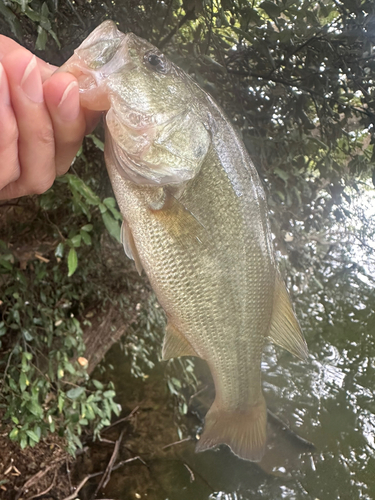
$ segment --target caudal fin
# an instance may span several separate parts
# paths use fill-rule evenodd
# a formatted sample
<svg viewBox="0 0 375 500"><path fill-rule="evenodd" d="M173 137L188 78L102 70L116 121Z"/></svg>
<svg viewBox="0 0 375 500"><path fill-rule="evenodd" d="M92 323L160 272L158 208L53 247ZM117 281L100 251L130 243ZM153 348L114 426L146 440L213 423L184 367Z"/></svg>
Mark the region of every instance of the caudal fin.
<svg viewBox="0 0 375 500"><path fill-rule="evenodd" d="M241 458L252 461L260 461L264 454L266 441L266 434L267 414L266 405L263 395L261 399L253 406L244 411L233 411L233 412L221 410L214 402L206 415L204 432L202 434L196 446L196 451L201 452L219 445L224 444L228 445L234 453Z"/></svg>

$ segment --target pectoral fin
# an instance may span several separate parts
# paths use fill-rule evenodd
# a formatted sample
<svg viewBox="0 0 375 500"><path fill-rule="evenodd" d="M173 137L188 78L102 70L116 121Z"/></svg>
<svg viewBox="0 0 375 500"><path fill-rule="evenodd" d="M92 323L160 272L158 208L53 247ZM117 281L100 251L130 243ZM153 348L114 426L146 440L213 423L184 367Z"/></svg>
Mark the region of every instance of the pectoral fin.
<svg viewBox="0 0 375 500"><path fill-rule="evenodd" d="M123 245L124 250L126 254L130 259L134 260L136 268L140 275L142 271L142 265L137 251L132 233L130 228L127 222L123 220L121 228L121 242Z"/></svg>
<svg viewBox="0 0 375 500"><path fill-rule="evenodd" d="M297 319L293 310L291 302L288 293L280 275L277 273L274 299L273 312L269 336L273 342L287 350L302 360L306 359L308 355L307 345L302 333Z"/></svg>
<svg viewBox="0 0 375 500"><path fill-rule="evenodd" d="M166 329L166 334L164 340L162 351L162 360L168 360L175 357L188 356L194 356L199 357L195 350L182 334L175 328L172 324L168 323Z"/></svg>
<svg viewBox="0 0 375 500"><path fill-rule="evenodd" d="M149 207L155 219L158 219L163 226L166 234L169 234L174 241L184 247L188 247L191 243L198 244L204 243L206 239L206 230L204 226L193 213L184 206L182 202L175 197L170 191L164 188L162 196Z"/></svg>

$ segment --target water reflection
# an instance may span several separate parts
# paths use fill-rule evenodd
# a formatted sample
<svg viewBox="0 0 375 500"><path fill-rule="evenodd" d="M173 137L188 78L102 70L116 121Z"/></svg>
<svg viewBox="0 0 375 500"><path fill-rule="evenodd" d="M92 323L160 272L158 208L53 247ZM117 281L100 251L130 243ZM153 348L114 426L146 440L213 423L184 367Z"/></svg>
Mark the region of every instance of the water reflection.
<svg viewBox="0 0 375 500"><path fill-rule="evenodd" d="M375 496L375 341L374 334L375 314L368 295L364 302L366 307L357 308L356 304L340 302L340 314L333 313L324 320L315 323L309 318L304 326L310 341L310 356L306 364L294 359L290 354L271 346L266 348L262 365L265 397L270 411L268 429L268 443L266 455L258 465L237 459L226 447L201 454L194 453L196 431L200 424L197 414L202 416L212 397L209 390L203 390L193 401L184 421L193 439L175 444L179 440L174 423L174 411L166 390L163 365L159 364L145 382L132 379L119 350L112 350L108 362L116 366L117 388L123 407L130 411L138 403L141 408L135 428L126 440L121 460L140 455L144 463L136 462L114 473L105 491L106 497L121 500L144 498L151 500L274 500L282 499L311 500L373 500ZM202 380L202 388L207 381Z"/></svg>

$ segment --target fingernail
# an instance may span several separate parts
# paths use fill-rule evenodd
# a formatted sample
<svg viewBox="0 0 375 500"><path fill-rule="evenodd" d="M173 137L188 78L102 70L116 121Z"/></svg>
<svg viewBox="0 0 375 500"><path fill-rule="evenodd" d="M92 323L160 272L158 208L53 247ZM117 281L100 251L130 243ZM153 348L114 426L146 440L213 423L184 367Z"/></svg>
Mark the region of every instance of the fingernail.
<svg viewBox="0 0 375 500"><path fill-rule="evenodd" d="M43 90L41 76L38 68L36 59L35 55L33 55L24 72L21 82L21 87L27 96L34 102L39 103L43 102Z"/></svg>
<svg viewBox="0 0 375 500"><path fill-rule="evenodd" d="M7 105L10 105L10 98L9 91L5 76L5 71L2 64L0 62L0 98L3 103Z"/></svg>
<svg viewBox="0 0 375 500"><path fill-rule="evenodd" d="M71 121L75 120L78 116L80 109L79 103L78 84L76 81L72 81L67 87L64 92L61 98L60 102L58 106L60 117L65 121Z"/></svg>

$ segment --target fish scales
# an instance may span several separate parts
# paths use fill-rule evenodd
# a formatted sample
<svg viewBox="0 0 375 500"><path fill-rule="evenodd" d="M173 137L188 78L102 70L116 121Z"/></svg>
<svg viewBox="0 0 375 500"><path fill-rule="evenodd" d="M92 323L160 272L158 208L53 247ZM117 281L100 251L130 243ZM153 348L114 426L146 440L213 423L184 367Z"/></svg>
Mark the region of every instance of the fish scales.
<svg viewBox="0 0 375 500"><path fill-rule="evenodd" d="M255 168L243 144L227 119L211 97L153 46L132 34L123 35L112 22L106 21L93 32L61 69L76 74L80 87L82 104L88 108L107 110L106 121L105 159L114 192L124 219L123 238L125 251L135 262L138 270L144 269L168 319L163 349L163 359L186 355L199 356L207 362L212 374L216 392L215 401L207 413L204 431L197 445L198 452L225 443L240 457L250 460L260 460L264 452L266 440L266 407L261 387L261 358L266 336L301 358L307 357L307 350L284 285L278 273L271 241L265 194Z"/></svg>

